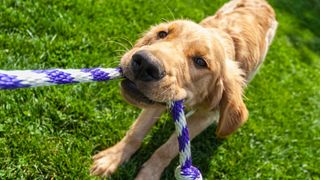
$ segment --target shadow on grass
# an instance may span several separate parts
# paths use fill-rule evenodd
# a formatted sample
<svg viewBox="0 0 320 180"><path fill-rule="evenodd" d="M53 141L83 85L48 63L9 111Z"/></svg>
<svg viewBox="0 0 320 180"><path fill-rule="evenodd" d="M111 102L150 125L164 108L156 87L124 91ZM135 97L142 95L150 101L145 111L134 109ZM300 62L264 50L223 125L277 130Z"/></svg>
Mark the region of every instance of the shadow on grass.
<svg viewBox="0 0 320 180"><path fill-rule="evenodd" d="M320 23L319 19L320 13L320 0L297 1L278 0L273 0L273 7L282 11L284 11L288 13L294 17L298 22L301 27L310 29L315 35L320 36L320 30L319 32Z"/></svg>
<svg viewBox="0 0 320 180"><path fill-rule="evenodd" d="M320 54L320 30L319 32L320 24L319 18L320 16L320 0L297 1L277 0L270 1L278 13L278 19L282 19L281 15L287 15L291 17L289 22L281 20L287 23L280 24L281 29L284 30L285 35L286 35L291 43L295 48L299 49L300 61L305 63L309 65L312 65Z"/></svg>

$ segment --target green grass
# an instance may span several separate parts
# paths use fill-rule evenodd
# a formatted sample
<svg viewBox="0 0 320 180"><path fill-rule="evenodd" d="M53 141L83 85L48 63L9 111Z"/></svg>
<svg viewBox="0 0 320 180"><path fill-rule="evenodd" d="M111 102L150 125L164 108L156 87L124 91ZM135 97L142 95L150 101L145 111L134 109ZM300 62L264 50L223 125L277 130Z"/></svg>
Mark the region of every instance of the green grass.
<svg viewBox="0 0 320 180"><path fill-rule="evenodd" d="M200 168L204 177L210 179L319 179L320 175L320 18L320 0L270 0L277 13L280 24L277 35L261 70L246 90L246 103L250 112L249 122L236 133L225 141L217 141L214 135L214 126L210 127L193 141L192 146L194 164ZM226 0L167 0L163 1L153 0L106 0L59 0L26 1L18 0L2 0L0 4L0 69L78 68L99 66L106 67L115 67L119 62L119 57L139 36L145 30L151 25L164 21L183 18L199 21L205 17L214 13ZM89 167L92 163L91 156L101 150L114 144L121 139L140 110L126 104L119 94L118 81L104 83L96 83L4 91L0 91L0 179L95 179L89 176ZM148 135L141 148L128 163L122 166L111 179L133 179L141 166L151 155L155 149L164 143L174 129L173 124L168 116L164 116ZM178 163L176 158L163 174L162 179L173 179L173 171Z"/></svg>

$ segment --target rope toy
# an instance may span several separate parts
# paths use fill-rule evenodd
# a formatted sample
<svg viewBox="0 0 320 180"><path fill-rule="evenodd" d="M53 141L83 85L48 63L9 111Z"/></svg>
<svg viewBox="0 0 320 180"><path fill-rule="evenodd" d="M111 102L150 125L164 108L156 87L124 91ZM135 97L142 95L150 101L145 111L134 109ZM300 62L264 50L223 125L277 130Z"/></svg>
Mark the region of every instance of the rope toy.
<svg viewBox="0 0 320 180"><path fill-rule="evenodd" d="M38 70L16 70L12 71L4 70L0 70L0 89L12 89L32 87L42 86L46 86L62 84L67 84L85 82L105 81L119 78L123 78L122 72L121 68L88 68L84 69L60 69ZM170 109L175 125L179 146L179 162L180 164L175 171L175 175L176 179L181 180L202 180L202 176L200 172L197 168L192 166L190 143L189 134L188 130L185 116L184 111L183 100L171 102L169 104Z"/></svg>

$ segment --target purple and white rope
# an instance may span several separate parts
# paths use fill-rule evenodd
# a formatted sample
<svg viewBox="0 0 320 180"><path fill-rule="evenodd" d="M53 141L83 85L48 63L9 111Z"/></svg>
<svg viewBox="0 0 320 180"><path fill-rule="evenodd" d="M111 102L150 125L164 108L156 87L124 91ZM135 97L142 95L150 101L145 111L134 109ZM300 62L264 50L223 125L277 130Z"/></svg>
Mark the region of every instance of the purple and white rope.
<svg viewBox="0 0 320 180"><path fill-rule="evenodd" d="M0 70L0 89L12 89L32 87L43 86L47 86L61 84L67 84L85 82L101 81L105 81L122 77L122 73L120 68L86 68L84 69L60 69L38 70L14 70L12 71Z"/></svg>
<svg viewBox="0 0 320 180"><path fill-rule="evenodd" d="M179 161L180 165L176 168L175 175L176 179L181 180L202 180L202 176L200 172L196 167L192 166L191 151L189 133L186 120L184 111L183 100L172 102L170 104L171 113L175 124L176 130L179 146Z"/></svg>

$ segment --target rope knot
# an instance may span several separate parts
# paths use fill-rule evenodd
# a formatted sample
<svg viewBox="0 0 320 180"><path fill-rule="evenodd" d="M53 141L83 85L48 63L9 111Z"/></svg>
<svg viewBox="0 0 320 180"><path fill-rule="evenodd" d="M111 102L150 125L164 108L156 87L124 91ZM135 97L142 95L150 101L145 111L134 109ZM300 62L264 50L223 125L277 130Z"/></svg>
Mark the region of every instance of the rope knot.
<svg viewBox="0 0 320 180"><path fill-rule="evenodd" d="M182 166L178 166L175 171L175 178L178 180L202 180L202 176L200 171L195 167L193 166L182 168L180 167Z"/></svg>

